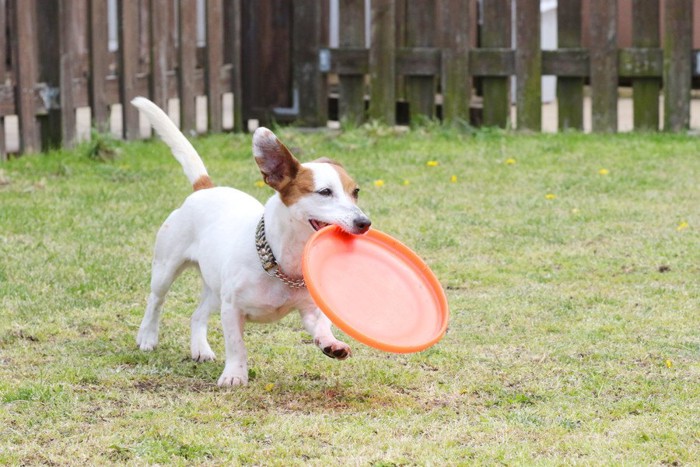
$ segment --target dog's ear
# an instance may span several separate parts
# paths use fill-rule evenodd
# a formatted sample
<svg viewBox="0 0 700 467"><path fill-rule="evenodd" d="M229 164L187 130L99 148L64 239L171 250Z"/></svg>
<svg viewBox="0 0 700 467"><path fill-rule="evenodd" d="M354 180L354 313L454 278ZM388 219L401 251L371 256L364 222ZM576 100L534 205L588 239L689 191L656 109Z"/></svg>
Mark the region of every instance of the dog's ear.
<svg viewBox="0 0 700 467"><path fill-rule="evenodd" d="M266 128L260 127L255 132L253 136L253 155L266 183L278 192L283 190L296 176L301 166L300 162L294 157L284 144L279 141L273 132Z"/></svg>

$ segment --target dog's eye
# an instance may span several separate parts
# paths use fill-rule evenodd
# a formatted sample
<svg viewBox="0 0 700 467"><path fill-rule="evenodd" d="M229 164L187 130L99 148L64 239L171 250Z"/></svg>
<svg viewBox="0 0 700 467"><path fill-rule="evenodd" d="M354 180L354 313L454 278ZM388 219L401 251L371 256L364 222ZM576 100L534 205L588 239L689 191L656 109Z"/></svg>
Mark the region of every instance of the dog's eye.
<svg viewBox="0 0 700 467"><path fill-rule="evenodd" d="M360 190L360 188L355 188L352 193L352 197L355 199L358 199Z"/></svg>
<svg viewBox="0 0 700 467"><path fill-rule="evenodd" d="M318 191L317 190L317 194L318 194L325 197L329 197L333 195L332 189L326 188Z"/></svg>

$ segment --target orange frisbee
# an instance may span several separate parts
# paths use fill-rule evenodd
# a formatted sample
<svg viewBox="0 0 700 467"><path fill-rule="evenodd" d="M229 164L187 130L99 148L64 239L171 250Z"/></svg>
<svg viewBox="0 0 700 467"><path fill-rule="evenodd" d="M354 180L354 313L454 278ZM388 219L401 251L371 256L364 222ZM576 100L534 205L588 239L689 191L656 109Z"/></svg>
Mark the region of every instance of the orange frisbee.
<svg viewBox="0 0 700 467"><path fill-rule="evenodd" d="M336 226L328 226L315 233L306 244L303 257L303 273L307 288L315 302L336 326L353 338L372 347L389 352L404 353L418 352L431 346L441 339L447 328L449 312L445 294L438 280L428 266L410 249L387 234L371 229L365 235L354 235L346 233Z"/></svg>

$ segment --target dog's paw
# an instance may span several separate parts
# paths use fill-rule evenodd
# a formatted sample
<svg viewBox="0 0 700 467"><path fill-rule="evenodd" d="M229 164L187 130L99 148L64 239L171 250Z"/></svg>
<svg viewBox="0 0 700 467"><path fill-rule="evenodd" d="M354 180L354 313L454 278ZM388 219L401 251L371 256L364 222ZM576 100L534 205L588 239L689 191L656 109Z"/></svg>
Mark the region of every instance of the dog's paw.
<svg viewBox="0 0 700 467"><path fill-rule="evenodd" d="M330 345L321 348L324 354L332 358L343 360L349 357L352 353L350 347L346 344L337 340L336 342Z"/></svg>
<svg viewBox="0 0 700 467"><path fill-rule="evenodd" d="M139 331L137 337L136 342L140 350L145 351L150 351L154 350L157 345L158 341L157 333L156 335L148 332Z"/></svg>
<svg viewBox="0 0 700 467"><path fill-rule="evenodd" d="M218 386L222 387L243 386L248 384L248 377L243 377L239 375L230 375L222 374L218 381Z"/></svg>
<svg viewBox="0 0 700 467"><path fill-rule="evenodd" d="M215 353L209 349L202 349L197 351L193 350L192 353L192 359L197 362L201 362L214 361L216 357Z"/></svg>

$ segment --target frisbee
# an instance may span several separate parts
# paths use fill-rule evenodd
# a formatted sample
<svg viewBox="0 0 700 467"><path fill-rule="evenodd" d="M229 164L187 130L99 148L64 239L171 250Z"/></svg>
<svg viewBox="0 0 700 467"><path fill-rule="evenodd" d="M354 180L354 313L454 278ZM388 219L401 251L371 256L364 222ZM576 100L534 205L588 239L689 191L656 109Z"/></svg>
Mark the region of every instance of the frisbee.
<svg viewBox="0 0 700 467"><path fill-rule="evenodd" d="M314 233L305 246L302 265L306 285L315 303L339 329L358 341L380 350L398 353L418 352L431 346L441 339L447 328L449 312L445 294L438 280L428 266L409 248L385 233L372 229L362 235L353 235L345 232L336 226L328 226Z"/></svg>

